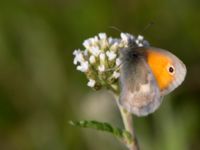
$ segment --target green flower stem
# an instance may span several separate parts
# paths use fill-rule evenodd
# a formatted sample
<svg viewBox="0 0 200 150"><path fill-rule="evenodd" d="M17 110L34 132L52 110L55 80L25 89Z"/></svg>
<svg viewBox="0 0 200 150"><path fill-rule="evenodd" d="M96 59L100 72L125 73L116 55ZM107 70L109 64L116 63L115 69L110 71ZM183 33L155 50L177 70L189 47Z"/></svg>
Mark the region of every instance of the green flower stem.
<svg viewBox="0 0 200 150"><path fill-rule="evenodd" d="M122 119L124 124L125 130L127 130L132 136L132 140L130 141L124 141L126 145L129 149L130 150L139 150L139 146L137 140L134 130L133 125L133 121L132 114L130 113L122 107L119 103L119 96L117 95L115 95L115 98L119 109L121 114Z"/></svg>

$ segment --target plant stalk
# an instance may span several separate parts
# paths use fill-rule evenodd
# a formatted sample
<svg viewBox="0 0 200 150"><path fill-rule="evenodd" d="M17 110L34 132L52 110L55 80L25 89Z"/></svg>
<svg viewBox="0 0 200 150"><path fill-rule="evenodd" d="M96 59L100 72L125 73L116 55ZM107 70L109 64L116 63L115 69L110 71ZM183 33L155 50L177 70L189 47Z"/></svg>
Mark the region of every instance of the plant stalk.
<svg viewBox="0 0 200 150"><path fill-rule="evenodd" d="M132 135L132 139L131 143L130 141L125 141L125 143L129 150L139 150L139 147L136 136L134 131L133 122L132 114L130 113L119 104L119 96L116 96L115 94L116 101L121 114L121 115L125 129L126 130Z"/></svg>

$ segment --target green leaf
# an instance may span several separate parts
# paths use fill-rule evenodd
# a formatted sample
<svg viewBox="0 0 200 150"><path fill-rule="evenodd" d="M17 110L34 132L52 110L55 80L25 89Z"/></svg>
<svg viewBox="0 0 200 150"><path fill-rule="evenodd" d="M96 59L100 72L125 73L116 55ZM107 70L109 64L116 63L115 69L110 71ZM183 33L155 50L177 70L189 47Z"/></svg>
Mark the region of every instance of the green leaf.
<svg viewBox="0 0 200 150"><path fill-rule="evenodd" d="M132 142L132 138L131 134L127 131L122 129L113 127L108 123L101 122L95 121L91 121L84 120L80 121L69 121L69 123L70 125L84 128L88 128L95 129L101 131L108 132L110 133L121 140L130 143Z"/></svg>

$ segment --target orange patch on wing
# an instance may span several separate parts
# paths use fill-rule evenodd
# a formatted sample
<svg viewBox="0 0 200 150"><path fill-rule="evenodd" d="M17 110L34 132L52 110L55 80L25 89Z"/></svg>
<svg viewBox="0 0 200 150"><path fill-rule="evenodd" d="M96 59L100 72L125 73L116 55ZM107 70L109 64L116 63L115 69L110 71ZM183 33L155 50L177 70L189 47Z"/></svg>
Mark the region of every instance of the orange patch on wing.
<svg viewBox="0 0 200 150"><path fill-rule="evenodd" d="M155 77L157 82L160 89L160 90L164 90L165 89L169 86L173 79L173 76L169 74L168 69L167 71L167 67L170 63L171 65L171 61L167 56L160 52L159 51L147 50L147 61Z"/></svg>

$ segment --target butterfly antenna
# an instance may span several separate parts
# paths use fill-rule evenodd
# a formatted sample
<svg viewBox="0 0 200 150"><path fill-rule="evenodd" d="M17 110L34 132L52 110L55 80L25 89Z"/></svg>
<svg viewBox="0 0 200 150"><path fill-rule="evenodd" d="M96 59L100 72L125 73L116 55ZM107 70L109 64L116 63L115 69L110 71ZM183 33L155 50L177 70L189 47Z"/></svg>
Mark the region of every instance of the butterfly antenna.
<svg viewBox="0 0 200 150"><path fill-rule="evenodd" d="M117 31L121 33L122 31L118 28L114 26L109 26L109 28Z"/></svg>
<svg viewBox="0 0 200 150"><path fill-rule="evenodd" d="M141 35L143 33L153 25L156 24L152 21L148 23L141 32Z"/></svg>

